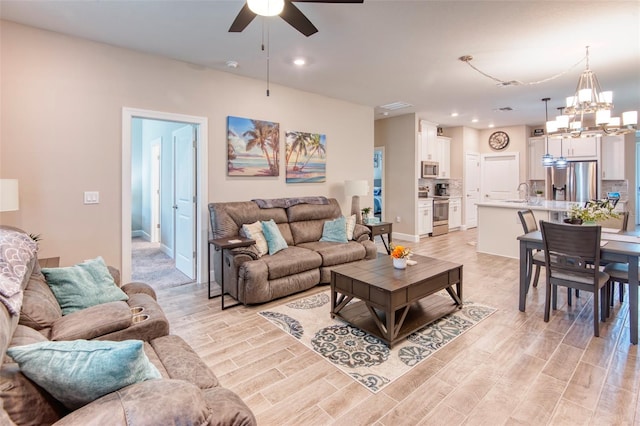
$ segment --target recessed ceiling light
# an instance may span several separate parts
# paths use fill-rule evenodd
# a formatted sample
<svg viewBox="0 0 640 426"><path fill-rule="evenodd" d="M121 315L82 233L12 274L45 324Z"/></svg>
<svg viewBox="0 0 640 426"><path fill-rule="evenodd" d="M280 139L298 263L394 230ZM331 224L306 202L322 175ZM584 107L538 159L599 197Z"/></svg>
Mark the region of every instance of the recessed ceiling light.
<svg viewBox="0 0 640 426"><path fill-rule="evenodd" d="M237 68L239 65L237 61L230 60L226 62L226 66L230 68Z"/></svg>
<svg viewBox="0 0 640 426"><path fill-rule="evenodd" d="M303 58L297 58L292 62L297 66L302 66L306 64L306 60Z"/></svg>
<svg viewBox="0 0 640 426"><path fill-rule="evenodd" d="M475 118L471 120L472 123L476 123L480 120L476 118Z"/></svg>
<svg viewBox="0 0 640 426"><path fill-rule="evenodd" d="M488 126L489 128L493 128L496 126L493 124L489 124Z"/></svg>
<svg viewBox="0 0 640 426"><path fill-rule="evenodd" d="M451 113L451 117L457 117L460 115L456 112L452 112L454 113Z"/></svg>

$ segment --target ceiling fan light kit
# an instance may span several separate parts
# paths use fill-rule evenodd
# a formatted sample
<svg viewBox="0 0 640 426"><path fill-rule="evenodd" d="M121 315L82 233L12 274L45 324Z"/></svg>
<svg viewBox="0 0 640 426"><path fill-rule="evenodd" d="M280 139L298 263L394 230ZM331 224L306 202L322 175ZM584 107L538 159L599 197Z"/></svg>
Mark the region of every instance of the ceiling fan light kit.
<svg viewBox="0 0 640 426"><path fill-rule="evenodd" d="M358 3L363 3L365 0L247 0L247 2L240 11L229 29L229 32L242 32L253 20L257 15L264 16L274 16L278 15L298 31L308 37L319 31L304 14L292 2L317 3L337 3L341 4Z"/></svg>
<svg viewBox="0 0 640 426"><path fill-rule="evenodd" d="M250 10L256 14L262 16L272 16L279 15L282 11L284 7L284 0L247 0L247 4Z"/></svg>

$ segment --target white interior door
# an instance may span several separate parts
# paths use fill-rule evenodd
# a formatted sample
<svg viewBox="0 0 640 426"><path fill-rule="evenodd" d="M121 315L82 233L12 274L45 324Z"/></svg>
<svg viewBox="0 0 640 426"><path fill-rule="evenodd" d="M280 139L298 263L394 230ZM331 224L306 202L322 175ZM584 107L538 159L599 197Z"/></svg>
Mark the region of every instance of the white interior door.
<svg viewBox="0 0 640 426"><path fill-rule="evenodd" d="M464 224L466 228L477 227L477 204L480 200L480 154L468 152L465 153L464 188L465 192L464 203L464 213L465 217Z"/></svg>
<svg viewBox="0 0 640 426"><path fill-rule="evenodd" d="M518 153L506 153L504 154L483 154L481 157L481 165L480 169L481 175L481 186L482 198L484 201L495 200L502 200L516 197L519 180L519 157Z"/></svg>
<svg viewBox="0 0 640 426"><path fill-rule="evenodd" d="M174 170L174 222L175 262L176 268L186 275L191 279L195 279L196 263L196 229L195 225L196 203L196 181L195 166L196 152L195 133L192 126L188 125L173 132Z"/></svg>
<svg viewBox="0 0 640 426"><path fill-rule="evenodd" d="M160 242L160 175L161 153L161 138L156 139L158 140L152 141L151 148L151 192L150 196L151 202L151 227L150 231L151 238L151 242Z"/></svg>

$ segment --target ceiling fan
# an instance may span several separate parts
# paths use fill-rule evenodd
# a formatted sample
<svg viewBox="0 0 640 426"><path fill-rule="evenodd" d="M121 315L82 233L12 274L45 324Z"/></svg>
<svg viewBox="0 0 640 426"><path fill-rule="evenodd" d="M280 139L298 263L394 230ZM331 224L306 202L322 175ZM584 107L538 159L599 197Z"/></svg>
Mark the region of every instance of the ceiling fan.
<svg viewBox="0 0 640 426"><path fill-rule="evenodd" d="M242 32L252 21L258 14L266 16L271 16L278 14L288 23L301 33L308 37L319 31L310 21L292 2L334 3L363 3L364 0L265 0L248 0L240 11L229 29L229 32ZM282 11L269 14L257 12L255 6L248 3L264 3L266 8L269 2L274 3L280 3L281 7L277 8Z"/></svg>

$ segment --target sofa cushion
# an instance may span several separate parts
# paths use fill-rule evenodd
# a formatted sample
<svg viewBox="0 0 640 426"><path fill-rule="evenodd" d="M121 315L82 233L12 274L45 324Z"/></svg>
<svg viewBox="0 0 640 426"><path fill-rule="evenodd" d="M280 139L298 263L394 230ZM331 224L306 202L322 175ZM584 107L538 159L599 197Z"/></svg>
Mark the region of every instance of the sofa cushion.
<svg viewBox="0 0 640 426"><path fill-rule="evenodd" d="M203 392L196 386L183 380L161 380L147 381L131 385L106 395L72 412L56 423L56 426L99 425L130 425L145 426L168 425L214 425L218 414L208 408ZM227 423L227 425L240 425L240 423Z"/></svg>
<svg viewBox="0 0 640 426"><path fill-rule="evenodd" d="M42 271L62 310L63 315L103 303L128 300L128 296L116 284L101 256L70 267L54 268L43 268Z"/></svg>
<svg viewBox="0 0 640 426"><path fill-rule="evenodd" d="M24 292L24 296L20 314L20 324L39 330L51 327L54 322L62 316L62 311L51 289L45 280L44 275L34 272L31 276Z"/></svg>
<svg viewBox="0 0 640 426"><path fill-rule="evenodd" d="M67 413L66 409L47 392L26 377L21 371L17 363L7 362L0 367L0 400L12 422L18 425L45 425L54 423ZM5 424L0 417L0 424Z"/></svg>
<svg viewBox="0 0 640 426"><path fill-rule="evenodd" d="M245 237L255 240L256 242L255 244L258 250L259 256L263 256L269 252L269 248L262 229L262 224L259 220L255 222L250 224L242 224L242 232Z"/></svg>
<svg viewBox="0 0 640 426"><path fill-rule="evenodd" d="M313 242L301 244L299 247L315 251L322 257L322 266L333 266L364 259L366 255L366 250L362 244L352 241L345 244L330 242Z"/></svg>
<svg viewBox="0 0 640 426"><path fill-rule="evenodd" d="M275 254L284 249L288 247L288 245L281 233L276 223L272 220L262 222L262 226L264 235L268 245L268 251L270 255Z"/></svg>
<svg viewBox="0 0 640 426"><path fill-rule="evenodd" d="M343 217L328 221L325 221L322 236L320 241L334 242L341 243L345 243L348 241L346 223L346 219Z"/></svg>
<svg viewBox="0 0 640 426"><path fill-rule="evenodd" d="M129 327L132 322L132 316L128 303L121 301L116 301L93 306L83 310L74 312L61 318L53 324L49 337L52 341L74 340L81 339L89 340L103 335Z"/></svg>
<svg viewBox="0 0 640 426"><path fill-rule="evenodd" d="M143 341L131 340L118 342L76 340L61 342L43 342L22 346L9 348L7 352L19 365L23 373L72 411L104 395L134 383L151 379L161 378L159 371L150 363L143 350Z"/></svg>
<svg viewBox="0 0 640 426"><path fill-rule="evenodd" d="M316 220L310 220L306 221L292 222L290 226L295 243L297 245L308 242L316 242L321 239L326 219L318 219Z"/></svg>
<svg viewBox="0 0 640 426"><path fill-rule="evenodd" d="M354 233L356 222L357 219L355 214L346 218L346 227L347 239L349 240L353 240L354 238Z"/></svg>
<svg viewBox="0 0 640 426"><path fill-rule="evenodd" d="M267 265L268 273L268 279L271 280L295 274L317 268L322 264L322 259L319 254L307 249L294 246L285 249L273 255L265 256L259 260ZM335 243L326 243L329 244L337 244Z"/></svg>

